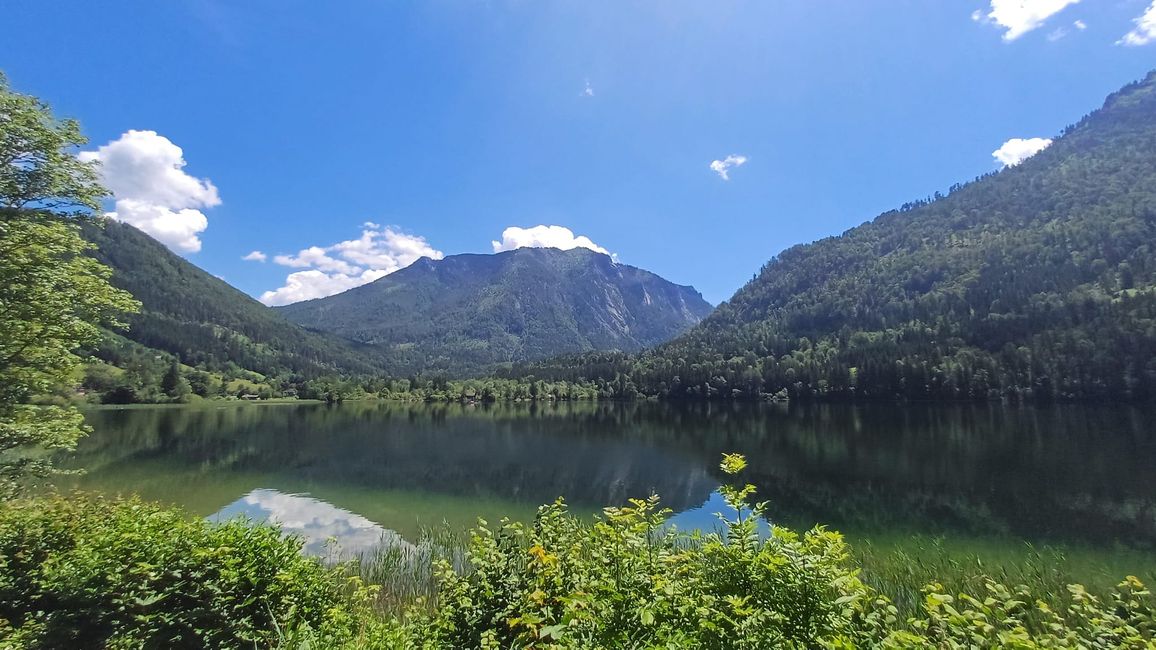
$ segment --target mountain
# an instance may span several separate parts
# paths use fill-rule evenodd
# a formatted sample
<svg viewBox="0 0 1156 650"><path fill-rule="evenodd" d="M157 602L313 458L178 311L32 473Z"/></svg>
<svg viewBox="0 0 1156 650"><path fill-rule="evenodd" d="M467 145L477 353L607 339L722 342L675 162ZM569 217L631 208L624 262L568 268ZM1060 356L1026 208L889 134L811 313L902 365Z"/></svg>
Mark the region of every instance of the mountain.
<svg viewBox="0 0 1156 650"><path fill-rule="evenodd" d="M640 357L608 356L587 359L574 368L556 364L531 369L540 376L616 376L643 393L673 396L753 397L769 394L797 397L943 399L1002 398L1156 400L1156 72L1108 97L1103 107L1069 128L1046 149L1018 165L951 188L949 193L903 206L838 236L788 249L767 263L753 280L685 336Z"/></svg>
<svg viewBox="0 0 1156 650"><path fill-rule="evenodd" d="M142 311L128 318L129 328L121 335L140 345L179 356L183 363L211 370L238 368L264 375L298 374L308 377L337 373L373 373L379 369L373 355L339 339L304 330L243 293L168 250L165 246L132 226L108 219L83 225L84 237L97 246L92 255L113 269L112 284L133 294L142 304Z"/></svg>
<svg viewBox="0 0 1156 650"><path fill-rule="evenodd" d="M635 351L673 338L701 320L712 308L693 288L673 284L652 273L612 261L611 257L585 249L522 248L495 254L462 254L438 260L422 259L408 267L363 286L332 296L285 306L279 310L286 318L310 329L329 332L354 341L385 347L393 366L458 374L482 371L504 362L538 359L558 354L597 350Z"/></svg>

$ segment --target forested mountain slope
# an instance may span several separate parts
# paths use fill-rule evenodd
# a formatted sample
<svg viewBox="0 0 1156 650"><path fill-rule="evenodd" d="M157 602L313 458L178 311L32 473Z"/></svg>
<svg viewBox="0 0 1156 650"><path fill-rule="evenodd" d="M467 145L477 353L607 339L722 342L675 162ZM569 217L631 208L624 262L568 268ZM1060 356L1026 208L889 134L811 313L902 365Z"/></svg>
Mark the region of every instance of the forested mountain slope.
<svg viewBox="0 0 1156 650"><path fill-rule="evenodd" d="M616 376L624 390L663 395L749 397L765 394L842 397L856 396L948 399L1006 397L1152 400L1156 395L1156 81L1155 73L1109 97L1102 108L1067 129L1050 147L1021 164L953 188L948 195L904 206L838 236L788 249L767 263L756 277L689 334L639 357L614 356L546 365L533 370L540 375Z"/></svg>
<svg viewBox="0 0 1156 650"><path fill-rule="evenodd" d="M267 375L297 374L307 377L338 373L374 373L380 368L372 352L356 349L345 341L304 330L220 279L191 264L136 228L109 219L96 224L85 224L83 235L97 246L92 255L115 270L111 283L128 291L143 304L140 313L129 317L129 329L121 334L138 344L179 356L185 364L212 370L241 369Z"/></svg>
<svg viewBox="0 0 1156 650"><path fill-rule="evenodd" d="M334 296L290 305L279 309L289 319L311 329L322 330L363 343L382 346L393 368L455 374L482 372L501 362L538 359L553 355L596 350L636 351L671 339L701 320L712 309L693 288L673 284L645 270L613 262L610 257L585 249L523 248L491 255L477 254L454 255L441 260L423 259L406 268L371 283Z"/></svg>

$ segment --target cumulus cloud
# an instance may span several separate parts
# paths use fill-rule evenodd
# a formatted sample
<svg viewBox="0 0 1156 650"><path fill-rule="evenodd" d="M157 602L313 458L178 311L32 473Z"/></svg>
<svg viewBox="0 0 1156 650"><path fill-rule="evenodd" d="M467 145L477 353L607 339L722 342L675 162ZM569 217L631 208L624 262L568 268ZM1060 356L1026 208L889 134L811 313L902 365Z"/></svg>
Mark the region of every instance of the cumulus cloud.
<svg viewBox="0 0 1156 650"><path fill-rule="evenodd" d="M173 249L185 252L198 252L202 246L198 235L207 228L208 221L201 209L221 204L217 189L208 179L199 179L186 173L182 148L154 131L130 130L95 151L82 152L77 156L83 161L100 161L100 175L104 184L115 196L115 209L106 216L134 225Z"/></svg>
<svg viewBox="0 0 1156 650"><path fill-rule="evenodd" d="M715 160L711 162L709 166L711 170L715 171L723 180L730 180L729 169L738 167L746 163L748 159L745 155L732 154L721 160Z"/></svg>
<svg viewBox="0 0 1156 650"><path fill-rule="evenodd" d="M242 257L242 260L246 261L250 261L265 262L267 259L267 255L259 250L255 250Z"/></svg>
<svg viewBox="0 0 1156 650"><path fill-rule="evenodd" d="M595 92L588 78L585 82L585 87L580 95L584 97L594 97Z"/></svg>
<svg viewBox="0 0 1156 650"><path fill-rule="evenodd" d="M283 286L275 290L263 292L259 300L268 306L277 306L334 295L373 281L388 274L383 271L368 269L354 275L342 273L328 273L315 269L290 273Z"/></svg>
<svg viewBox="0 0 1156 650"><path fill-rule="evenodd" d="M280 265L296 268L307 268L314 267L322 271L345 274L358 273L357 266L343 260L330 256L329 252L333 247L326 248L314 246L302 250L295 255L282 254L274 256L274 262Z"/></svg>
<svg viewBox="0 0 1156 650"><path fill-rule="evenodd" d="M373 281L407 266L421 258L441 259L444 254L430 246L423 237L405 234L395 229L366 221L359 238L340 242L326 247L313 246L292 254L277 255L272 258L275 263L292 268L308 269L289 273L283 287L263 293L259 299L266 305L277 306L336 294Z"/></svg>
<svg viewBox="0 0 1156 650"><path fill-rule="evenodd" d="M611 255L606 249L596 244L586 236L577 236L568 228L555 225L540 225L529 228L509 227L502 232L502 241L491 241L494 253L529 247L534 248L556 248L564 250L570 250L576 248L585 248L602 254Z"/></svg>
<svg viewBox="0 0 1156 650"><path fill-rule="evenodd" d="M1143 14L1134 19L1136 27L1123 36L1117 43L1118 45L1133 46L1141 46L1149 43L1156 39L1156 0L1153 0L1152 4L1147 8Z"/></svg>
<svg viewBox="0 0 1156 650"><path fill-rule="evenodd" d="M1080 20L1075 20L1072 25L1077 29L1082 31L1086 29L1087 25L1084 21Z"/></svg>
<svg viewBox="0 0 1156 650"><path fill-rule="evenodd" d="M990 0L990 11L985 16L982 11L977 11L972 14L973 20L993 24L1005 30L1003 40L1010 42L1029 32L1042 26L1050 18L1069 6L1077 4L1080 0Z"/></svg>
<svg viewBox="0 0 1156 650"><path fill-rule="evenodd" d="M998 149L992 152L993 157L1005 167L1013 166L1043 150L1052 143L1051 139L1035 137L1026 139L1014 138L1008 140Z"/></svg>
<svg viewBox="0 0 1156 650"><path fill-rule="evenodd" d="M384 228L371 222L366 222L363 226L362 236L357 239L340 242L330 248L338 255L356 264L391 273L423 257L441 259L444 255L431 247L424 238L405 234L390 228Z"/></svg>

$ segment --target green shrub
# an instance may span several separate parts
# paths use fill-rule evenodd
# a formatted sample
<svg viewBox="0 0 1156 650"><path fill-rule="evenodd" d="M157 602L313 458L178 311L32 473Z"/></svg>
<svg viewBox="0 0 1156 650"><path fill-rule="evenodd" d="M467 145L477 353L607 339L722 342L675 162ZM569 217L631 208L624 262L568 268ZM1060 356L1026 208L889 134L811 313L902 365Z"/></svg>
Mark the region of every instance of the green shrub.
<svg viewBox="0 0 1156 650"><path fill-rule="evenodd" d="M323 630L331 636L350 626L351 611L340 582L316 561L300 555L300 542L282 538L277 528L231 523L217 526L178 511L134 500L110 500L82 495L14 501L0 504L0 638L2 647L61 648L142 647L169 648L222 648L268 646L279 638L279 630L291 626Z"/></svg>
<svg viewBox="0 0 1156 650"><path fill-rule="evenodd" d="M987 579L983 596L949 595L937 584L925 588L922 614L902 621L895 605L862 582L841 536L820 527L801 535L776 527L764 538L756 525L766 505L744 510L754 488L722 487L723 497L740 515L724 522L722 533L702 536L668 530L656 497L609 510L591 526L568 513L562 501L543 507L531 527L505 520L495 529L483 524L473 532L465 573L442 563L439 599L429 615L414 615L407 624L408 643L395 639L392 647L437 648L690 648L735 649L792 648L1155 648L1156 619L1151 595L1135 577L1121 583L1116 594L1102 603L1075 584L1063 612L1054 610L1022 588L1010 589ZM746 466L742 456L726 455L722 470L734 475Z"/></svg>
<svg viewBox="0 0 1156 650"><path fill-rule="evenodd" d="M849 565L847 548L840 535L818 528L801 536L778 527L764 540L757 527L762 505L749 512L744 502L754 489L749 486L741 489L724 488L724 496L740 515L725 522L725 534L689 535L665 528L668 511L659 510L657 498L632 501L628 507L610 509L591 526L570 515L561 501L542 508L532 527L506 521L495 531L483 525L474 532L469 555L471 570L462 576L444 565L438 606L428 619L413 623L416 640L436 648L509 648L532 647L597 648L740 648L809 647L847 637L881 636L883 628L894 621L895 613L885 602L859 607L875 598ZM729 456L723 468L733 473L742 469L742 457Z"/></svg>
<svg viewBox="0 0 1156 650"><path fill-rule="evenodd" d="M441 553L433 601L419 601L402 617L352 574L357 566L326 567L300 555L300 542L282 538L277 528L232 523L219 526L140 501L57 497L0 504L0 648L362 648L439 650L518 648L548 649L649 648L751 649L774 648L981 648L1131 648L1156 650L1156 603L1139 579L1129 577L1101 599L1072 584L1062 599L980 577L966 582L982 590L981 595L953 594L937 583L924 588L917 616L904 618L892 602L864 583L841 536L820 527L800 535L776 526L763 536L758 525L766 504L747 507L753 487L722 487L723 496L738 514L712 535L671 531L656 497L607 510L592 524L569 513L562 501L542 507L532 525L504 521L495 528L483 523L473 531L465 557ZM725 456L722 470L734 475L746 466L742 456ZM400 562L375 564L374 571L405 570Z"/></svg>
<svg viewBox="0 0 1156 650"><path fill-rule="evenodd" d="M1070 585L1071 603L1063 612L1054 611L1024 588L1012 590L993 581L987 581L985 594L978 598L964 593L956 597L943 593L940 585L930 585L925 590L924 616L910 621L908 630L893 631L883 639L869 638L870 645L888 648L966 648L989 649L1005 648L1032 649L1040 648L1103 649L1109 648L1156 649L1156 618L1150 593L1138 579L1130 577L1118 585L1116 593L1104 604L1079 585Z"/></svg>

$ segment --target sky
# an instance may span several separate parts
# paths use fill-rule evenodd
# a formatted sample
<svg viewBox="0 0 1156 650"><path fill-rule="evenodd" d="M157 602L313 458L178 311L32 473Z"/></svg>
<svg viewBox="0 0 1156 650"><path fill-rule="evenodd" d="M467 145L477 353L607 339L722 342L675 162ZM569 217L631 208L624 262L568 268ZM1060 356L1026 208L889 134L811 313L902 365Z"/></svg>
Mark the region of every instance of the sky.
<svg viewBox="0 0 1156 650"><path fill-rule="evenodd" d="M1156 67L1156 0L692 0L429 0L425 2L265 0L51 0L0 0L0 67L15 90L44 98L59 116L78 118L91 142L79 156L100 162L113 216L142 228L186 258L267 304L282 304L350 289L428 256L494 252L524 246L588 247L699 290L712 304L725 300L784 248L843 232L888 210L1024 159L1102 102L1105 96Z"/></svg>

